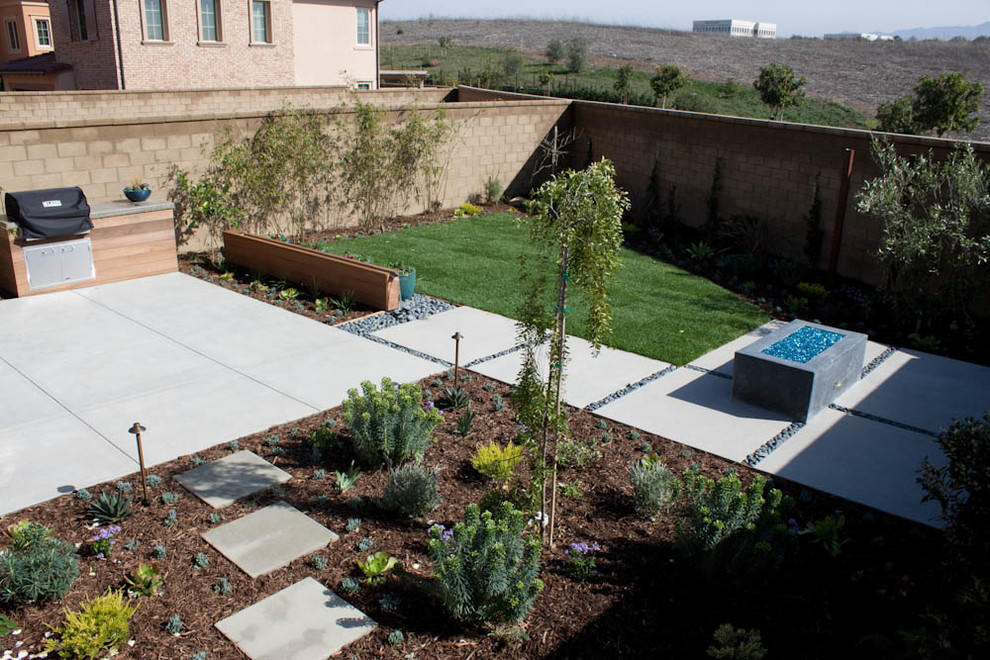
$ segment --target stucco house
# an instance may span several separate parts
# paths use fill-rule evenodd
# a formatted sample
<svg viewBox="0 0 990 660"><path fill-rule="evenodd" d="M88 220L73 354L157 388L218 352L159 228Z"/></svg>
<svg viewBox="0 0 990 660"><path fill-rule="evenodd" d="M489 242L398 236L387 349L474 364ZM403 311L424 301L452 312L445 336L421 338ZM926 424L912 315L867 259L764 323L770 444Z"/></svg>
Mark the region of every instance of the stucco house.
<svg viewBox="0 0 990 660"><path fill-rule="evenodd" d="M3 80L3 90L52 90L71 84L71 67L58 63L53 53L54 43L48 2L44 0L0 0L0 21L3 25L0 37L0 76Z"/></svg>
<svg viewBox="0 0 990 660"><path fill-rule="evenodd" d="M343 85L374 90L378 85L378 0L49 0L57 61L71 65L75 89L111 89L150 90L319 85Z"/></svg>

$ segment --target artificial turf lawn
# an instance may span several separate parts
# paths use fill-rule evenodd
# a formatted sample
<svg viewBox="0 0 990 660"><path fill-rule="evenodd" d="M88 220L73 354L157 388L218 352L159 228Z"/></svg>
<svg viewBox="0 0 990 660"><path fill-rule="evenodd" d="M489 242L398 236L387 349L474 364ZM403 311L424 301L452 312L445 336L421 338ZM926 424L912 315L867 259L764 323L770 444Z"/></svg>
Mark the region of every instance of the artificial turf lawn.
<svg viewBox="0 0 990 660"><path fill-rule="evenodd" d="M372 262L384 265L397 261L417 268L417 292L514 318L525 290L520 280L520 255L526 255L527 262L534 265L540 258L521 217L508 214L494 214L411 228L384 234L331 242L323 248L338 254L348 252L368 257ZM622 265L613 280L610 292L614 332L606 342L610 346L679 365L683 365L768 321L761 310L707 280L649 256L623 248ZM571 296L567 333L586 337L586 305L580 292ZM546 269L552 283L555 272L551 266Z"/></svg>

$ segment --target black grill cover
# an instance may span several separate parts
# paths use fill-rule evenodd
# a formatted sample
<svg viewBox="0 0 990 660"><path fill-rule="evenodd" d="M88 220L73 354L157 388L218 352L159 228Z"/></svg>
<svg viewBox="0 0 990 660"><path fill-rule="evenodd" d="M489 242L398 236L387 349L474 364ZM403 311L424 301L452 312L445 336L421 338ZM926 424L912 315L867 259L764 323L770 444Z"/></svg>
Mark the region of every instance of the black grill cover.
<svg viewBox="0 0 990 660"><path fill-rule="evenodd" d="M6 193L5 198L5 206L8 217L19 225L19 237L27 239L40 239L74 235L88 232L94 227L90 219L90 208L83 192L79 186L53 189Z"/></svg>

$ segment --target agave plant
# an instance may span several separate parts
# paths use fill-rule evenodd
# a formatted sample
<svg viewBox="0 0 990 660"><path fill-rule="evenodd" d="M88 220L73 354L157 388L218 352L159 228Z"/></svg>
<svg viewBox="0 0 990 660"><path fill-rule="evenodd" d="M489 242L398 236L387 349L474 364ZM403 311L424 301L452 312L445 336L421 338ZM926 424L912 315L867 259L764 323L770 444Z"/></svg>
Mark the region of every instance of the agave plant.
<svg viewBox="0 0 990 660"><path fill-rule="evenodd" d="M131 516L134 512L131 506L132 502L131 498L119 492L108 493L104 492L88 506L88 515L101 524L120 522Z"/></svg>

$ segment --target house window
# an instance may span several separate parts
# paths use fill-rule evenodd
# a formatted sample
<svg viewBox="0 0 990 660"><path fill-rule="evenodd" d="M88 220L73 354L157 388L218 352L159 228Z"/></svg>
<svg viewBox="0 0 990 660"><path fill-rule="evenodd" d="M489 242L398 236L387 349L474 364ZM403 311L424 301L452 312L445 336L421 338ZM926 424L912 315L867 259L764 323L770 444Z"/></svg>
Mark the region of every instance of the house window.
<svg viewBox="0 0 990 660"><path fill-rule="evenodd" d="M167 40L167 11L166 0L144 0L145 36L145 40L163 41Z"/></svg>
<svg viewBox="0 0 990 660"><path fill-rule="evenodd" d="M252 43L272 43L271 16L271 3L267 0L252 0L251 5L251 37Z"/></svg>
<svg viewBox="0 0 990 660"><path fill-rule="evenodd" d="M36 32L37 42L39 49L52 47L50 23L48 19L34 19Z"/></svg>
<svg viewBox="0 0 990 660"><path fill-rule="evenodd" d="M201 41L208 41L219 42L222 38L221 32L220 9L220 4L219 0L200 0L200 37Z"/></svg>
<svg viewBox="0 0 990 660"><path fill-rule="evenodd" d="M363 91L371 90L372 86L372 82L357 82L355 86L356 90L365 90Z"/></svg>
<svg viewBox="0 0 990 660"><path fill-rule="evenodd" d="M357 45L370 45L370 10L358 8L357 11Z"/></svg>
<svg viewBox="0 0 990 660"><path fill-rule="evenodd" d="M20 52L19 36L16 21L6 21L6 26L9 50L11 52Z"/></svg>
<svg viewBox="0 0 990 660"><path fill-rule="evenodd" d="M88 41L88 29L87 18L89 14L85 0L69 0L68 6L69 12L70 36L72 42Z"/></svg>

